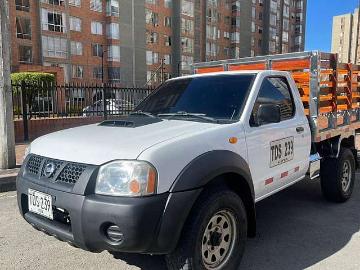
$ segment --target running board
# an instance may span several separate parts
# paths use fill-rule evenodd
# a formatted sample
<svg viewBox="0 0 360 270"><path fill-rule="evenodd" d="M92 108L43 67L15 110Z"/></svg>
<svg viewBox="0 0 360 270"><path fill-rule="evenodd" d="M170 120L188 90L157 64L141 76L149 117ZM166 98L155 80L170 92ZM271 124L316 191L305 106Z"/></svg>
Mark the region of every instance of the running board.
<svg viewBox="0 0 360 270"><path fill-rule="evenodd" d="M307 173L309 176L311 180L319 177L320 175L320 162L321 158L319 154L318 153L310 155L310 162L309 169Z"/></svg>

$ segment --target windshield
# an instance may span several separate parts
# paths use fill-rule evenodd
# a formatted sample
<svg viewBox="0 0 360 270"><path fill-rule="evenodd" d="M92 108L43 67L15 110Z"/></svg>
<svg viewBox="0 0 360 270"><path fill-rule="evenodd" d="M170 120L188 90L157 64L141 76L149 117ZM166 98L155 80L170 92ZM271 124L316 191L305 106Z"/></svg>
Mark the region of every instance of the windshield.
<svg viewBox="0 0 360 270"><path fill-rule="evenodd" d="M139 106L134 110L146 112L156 115L184 112L188 114L199 114L216 119L227 120L234 120L238 119L242 106L254 79L255 74L239 75L240 74L232 75L225 75L205 76L172 80L166 82L161 86L151 95L138 105Z"/></svg>

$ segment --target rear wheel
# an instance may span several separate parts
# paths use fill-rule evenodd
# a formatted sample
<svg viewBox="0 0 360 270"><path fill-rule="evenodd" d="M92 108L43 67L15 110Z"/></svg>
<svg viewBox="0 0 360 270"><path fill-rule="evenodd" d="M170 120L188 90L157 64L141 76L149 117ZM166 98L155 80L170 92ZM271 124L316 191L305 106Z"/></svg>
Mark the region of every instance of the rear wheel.
<svg viewBox="0 0 360 270"><path fill-rule="evenodd" d="M221 190L223 191L207 192L202 195L195 206L186 223L180 240L177 247L173 253L169 254L166 258L168 269L173 270L205 270L236 269L238 268L243 254L247 236L247 219L245 207L240 197L235 193L229 190Z"/></svg>
<svg viewBox="0 0 360 270"><path fill-rule="evenodd" d="M353 154L351 150L347 148L341 148L338 158L327 158L322 161L321 168L321 182L322 192L325 198L330 201L337 202L344 202L348 200L351 196L354 188L355 178L355 162Z"/></svg>

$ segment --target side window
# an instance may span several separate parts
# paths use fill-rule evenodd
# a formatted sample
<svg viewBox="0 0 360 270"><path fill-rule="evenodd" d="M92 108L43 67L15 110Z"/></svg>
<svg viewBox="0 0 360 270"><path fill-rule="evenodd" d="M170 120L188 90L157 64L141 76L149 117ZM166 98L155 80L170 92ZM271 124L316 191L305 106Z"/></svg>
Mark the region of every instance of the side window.
<svg viewBox="0 0 360 270"><path fill-rule="evenodd" d="M294 116L295 112L295 107L292 95L288 84L286 79L281 77L269 77L264 80L259 91L252 113L250 120L250 126L256 126L255 121L258 109L261 104L274 104L280 106L281 120L282 121L290 119Z"/></svg>

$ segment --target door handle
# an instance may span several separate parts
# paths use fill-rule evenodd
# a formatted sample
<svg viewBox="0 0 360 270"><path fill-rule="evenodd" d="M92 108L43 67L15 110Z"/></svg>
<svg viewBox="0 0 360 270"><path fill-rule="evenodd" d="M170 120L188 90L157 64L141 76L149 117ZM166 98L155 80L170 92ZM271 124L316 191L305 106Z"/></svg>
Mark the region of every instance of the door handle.
<svg viewBox="0 0 360 270"><path fill-rule="evenodd" d="M296 129L297 133L301 133L304 132L304 128L302 127L297 127Z"/></svg>

